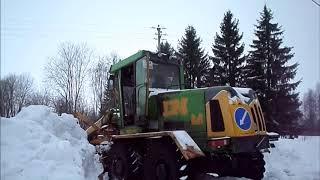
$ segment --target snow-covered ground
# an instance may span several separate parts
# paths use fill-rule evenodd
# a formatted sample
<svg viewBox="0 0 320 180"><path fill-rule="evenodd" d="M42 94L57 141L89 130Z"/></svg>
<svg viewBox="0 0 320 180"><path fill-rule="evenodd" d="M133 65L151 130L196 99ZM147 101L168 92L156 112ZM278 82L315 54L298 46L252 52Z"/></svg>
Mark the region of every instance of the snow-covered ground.
<svg viewBox="0 0 320 180"><path fill-rule="evenodd" d="M77 124L77 120L71 115L63 114L60 116L52 112L50 108L43 106L30 106L25 108L16 116L12 118L1 118L1 180L65 180L96 180L99 173L102 172L102 168L95 153L95 148L88 143L85 131ZM276 148L271 149L271 154L265 153L266 168L265 179L277 180L288 179L309 179L320 180L320 137L303 136L296 139L281 139L277 142L275 142ZM220 179L236 179L234 178L217 178Z"/></svg>
<svg viewBox="0 0 320 180"><path fill-rule="evenodd" d="M296 139L278 139L280 140L274 143L276 147L270 149L272 153L264 153L264 159L266 162L266 171L264 174L264 179L267 180L320 180L320 136L301 136ZM247 178L222 177L218 178L212 177L216 175L204 175L198 180L247 180Z"/></svg>
<svg viewBox="0 0 320 180"><path fill-rule="evenodd" d="M296 139L281 139L277 142L275 142L276 148L271 148L271 154L265 153L266 168L265 179L277 180L288 179L303 180L301 179L316 180L320 180L320 136L301 136Z"/></svg>
<svg viewBox="0 0 320 180"><path fill-rule="evenodd" d="M41 106L30 106L21 110L22 111L14 117L9 119L1 117L1 180L90 180L97 179L98 174L102 172L102 167L98 162L98 158L95 154L95 148L88 143L86 133L77 123L78 121L71 115L63 114L59 116L51 111L49 107Z"/></svg>

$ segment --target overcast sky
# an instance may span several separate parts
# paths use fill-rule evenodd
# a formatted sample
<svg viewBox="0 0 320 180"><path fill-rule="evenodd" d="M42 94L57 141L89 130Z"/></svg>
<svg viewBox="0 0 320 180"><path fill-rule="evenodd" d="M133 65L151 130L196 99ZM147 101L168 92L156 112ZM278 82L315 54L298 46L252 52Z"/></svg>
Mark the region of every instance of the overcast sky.
<svg viewBox="0 0 320 180"><path fill-rule="evenodd" d="M136 1L132 0L124 1L119 0L113 1L99 0L29 0L25 1L11 0L1 0L1 77L11 73L30 73L40 87L45 73L43 68L48 58L56 54L58 44L67 41L80 43L86 42L90 48L94 49L97 55L107 55L114 51L124 58L142 49L155 51L157 41L153 40L155 31L149 27L159 24L167 28L165 31L168 35L166 39L176 48L178 41L182 36L187 25L193 25L202 40L202 47L211 55L211 48L215 33L219 31L219 26L224 14L228 9L232 11L235 17L239 19L239 30L244 33L243 40L248 51L253 38L254 26L265 3L272 10L274 14L274 22L278 22L284 30L284 45L294 47L293 51L295 55L291 62L296 62L300 64L296 80L303 79L297 90L304 93L309 88L313 88L320 79L320 7L310 0L227 0L223 1L205 0L165 0L161 1L143 0ZM320 0L315 1L320 3Z"/></svg>

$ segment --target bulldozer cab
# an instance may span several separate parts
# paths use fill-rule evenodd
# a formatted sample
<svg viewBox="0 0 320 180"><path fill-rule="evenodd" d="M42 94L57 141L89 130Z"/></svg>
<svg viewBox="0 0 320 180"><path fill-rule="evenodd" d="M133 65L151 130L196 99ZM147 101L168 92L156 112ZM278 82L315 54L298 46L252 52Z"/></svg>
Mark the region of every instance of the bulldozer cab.
<svg viewBox="0 0 320 180"><path fill-rule="evenodd" d="M117 99L115 104L120 110L120 115L119 122L117 123L120 128L134 129L134 132L140 132L139 127L143 127L147 121L148 103L148 98L150 93L160 91L158 90L183 89L183 73L182 68L176 59L167 57L169 55L161 54L155 54L148 51L139 51L139 52L127 58L112 66L110 70L113 78L111 79L113 86L109 86L113 92L113 98Z"/></svg>

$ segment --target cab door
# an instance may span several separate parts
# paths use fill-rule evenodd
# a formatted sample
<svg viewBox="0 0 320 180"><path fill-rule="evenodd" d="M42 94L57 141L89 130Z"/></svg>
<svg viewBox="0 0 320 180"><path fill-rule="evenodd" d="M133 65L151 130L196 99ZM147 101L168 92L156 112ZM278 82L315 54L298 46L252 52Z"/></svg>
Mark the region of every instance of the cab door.
<svg viewBox="0 0 320 180"><path fill-rule="evenodd" d="M147 82L148 84L147 74L147 70L148 70L146 65L147 61L147 57L146 56L140 59L141 60L136 61L135 65L136 69L135 74L136 84L135 88L136 92L135 96L136 102L136 115L135 120L137 125L144 125L146 121L146 112L148 95Z"/></svg>

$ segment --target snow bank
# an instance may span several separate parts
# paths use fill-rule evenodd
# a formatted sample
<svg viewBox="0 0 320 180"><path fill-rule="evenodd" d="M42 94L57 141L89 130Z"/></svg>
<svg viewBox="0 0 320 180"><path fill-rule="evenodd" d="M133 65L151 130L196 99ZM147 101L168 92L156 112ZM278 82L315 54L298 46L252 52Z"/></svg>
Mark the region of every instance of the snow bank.
<svg viewBox="0 0 320 180"><path fill-rule="evenodd" d="M98 161L98 157L95 153L95 148L88 143L86 134L84 130L80 128L77 120L72 115L64 114L60 116L52 112L50 108L45 106L30 106L25 108L13 118L1 118L1 179L24 180L50 180L71 179L84 180L97 179L98 174L102 171L102 167Z"/></svg>
<svg viewBox="0 0 320 180"><path fill-rule="evenodd" d="M272 148L270 154L266 153L264 154L265 156L266 166L265 179L271 180L290 179L298 180L303 179L320 179L320 136L303 136L296 139L279 139L275 144L276 148Z"/></svg>

